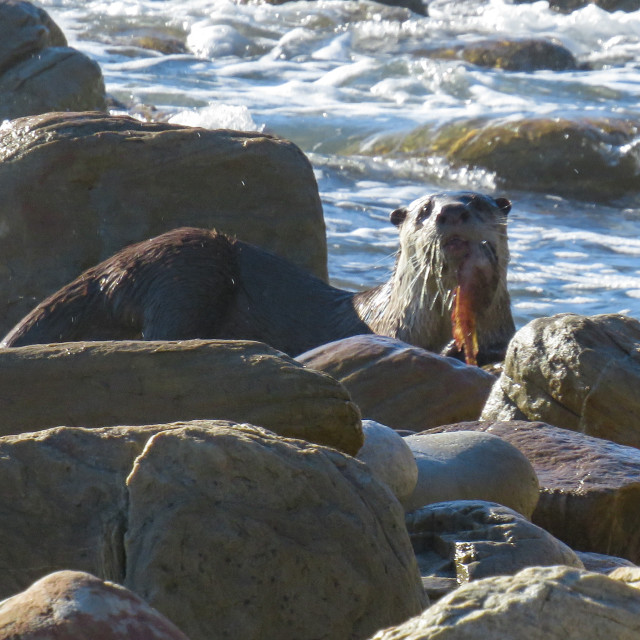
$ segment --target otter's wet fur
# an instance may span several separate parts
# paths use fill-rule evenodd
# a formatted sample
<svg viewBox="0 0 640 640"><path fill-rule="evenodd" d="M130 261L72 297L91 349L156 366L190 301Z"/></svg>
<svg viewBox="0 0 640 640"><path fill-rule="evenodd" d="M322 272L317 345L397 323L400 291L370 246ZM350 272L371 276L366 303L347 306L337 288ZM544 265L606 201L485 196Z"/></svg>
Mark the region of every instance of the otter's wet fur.
<svg viewBox="0 0 640 640"><path fill-rule="evenodd" d="M470 273L474 289L474 308L480 350L478 363L500 360L514 331L505 276L509 258L505 220L511 206L508 200L464 191L429 195L391 213L391 221L399 227L400 245L393 273L385 284L357 293L337 289L272 253L208 229L179 228L126 248L86 272L39 304L4 337L2 347L57 342L120 339L168 340L198 338L250 339L262 341L293 356L325 343L356 334L373 333L394 337L426 349L461 356L449 345L452 338L451 315L452 296L462 269Z"/></svg>

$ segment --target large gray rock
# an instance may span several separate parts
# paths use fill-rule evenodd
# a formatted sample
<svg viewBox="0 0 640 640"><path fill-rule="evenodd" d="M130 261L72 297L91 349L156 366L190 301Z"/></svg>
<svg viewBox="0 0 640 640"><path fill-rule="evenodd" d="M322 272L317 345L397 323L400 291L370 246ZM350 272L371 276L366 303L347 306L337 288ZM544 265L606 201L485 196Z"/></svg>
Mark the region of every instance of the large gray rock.
<svg viewBox="0 0 640 640"><path fill-rule="evenodd" d="M537 422L489 422L465 423L436 428L432 432L447 432L476 430L498 436L518 448L529 460L535 470L541 487L540 498L532 517L533 521L577 550L624 557L633 562L640 563L640 451L634 447L629 447Z"/></svg>
<svg viewBox="0 0 640 640"><path fill-rule="evenodd" d="M109 116L96 113L57 113L14 120L0 131L0 217L4 223L0 241L0 334L4 334L42 299L123 247L180 226L213 227L284 256L321 277L327 278L325 226L317 186L311 165L299 148L290 142L263 134L194 128L162 123L146 123L124 116Z"/></svg>
<svg viewBox="0 0 640 640"><path fill-rule="evenodd" d="M637 640L640 634L640 591L620 582L601 575L563 566L550 567L534 567L523 570L514 576L485 578L462 586L416 617L397 627L382 631L373 636L372 640L513 640L602 640L608 638L619 640Z"/></svg>
<svg viewBox="0 0 640 640"><path fill-rule="evenodd" d="M469 581L497 575L512 575L524 568L534 566L566 565L581 568L585 568L578 555L566 545L541 528L531 523L520 514L503 506L490 502L462 500L429 505L407 515L406 523L418 561L424 584L429 596L438 594L430 589L450 590Z"/></svg>
<svg viewBox="0 0 640 640"><path fill-rule="evenodd" d="M418 481L412 494L403 500L403 504L408 512L433 503L455 500L482 500L500 503L530 518L538 501L539 487L535 471L526 456L510 443L492 434L469 431L457 431L453 433L424 433L406 437L405 441L414 454L418 468Z"/></svg>
<svg viewBox="0 0 640 640"><path fill-rule="evenodd" d="M362 639L382 627L399 622L421 611L425 602L416 562L403 521L403 511L388 489L374 480L365 465L332 449L276 437L258 428L237 425L210 429L187 427L155 435L148 443L128 479L129 511L126 539L127 586L167 616L194 640L225 638L296 640L319 638Z"/></svg>
<svg viewBox="0 0 640 640"><path fill-rule="evenodd" d="M64 343L0 349L0 436L62 425L89 427L150 424L197 419L224 419L250 422L272 430L283 436L300 438L335 447L355 456L363 443L360 415L343 386L323 373L306 369L284 354L258 342L189 340L173 342L151 341Z"/></svg>
<svg viewBox="0 0 640 640"><path fill-rule="evenodd" d="M0 0L0 96L0 120L8 119L54 111L106 110L105 89L101 71L97 63L75 49L69 48L62 32L45 11L28 2L12 0Z"/></svg>
<svg viewBox="0 0 640 640"><path fill-rule="evenodd" d="M441 356L392 338L370 335L350 337L321 346L300 355L296 359L308 367L324 371L344 384L361 411L363 418L372 419L395 429L421 430L438 425L478 418L496 378L479 368L466 365L455 359Z"/></svg>
<svg viewBox="0 0 640 640"><path fill-rule="evenodd" d="M189 640L180 630L136 595L119 585L103 581L87 573L68 571L60 571L47 576L30 586L27 590L0 603L0 640L93 640Z"/></svg>
<svg viewBox="0 0 640 640"><path fill-rule="evenodd" d="M640 447L640 396L637 391L640 381L640 321L616 314L587 317L571 314L561 315L536 319L517 332L509 345L502 374L494 388L482 413L482 420L524 419L543 422L623 444Z"/></svg>

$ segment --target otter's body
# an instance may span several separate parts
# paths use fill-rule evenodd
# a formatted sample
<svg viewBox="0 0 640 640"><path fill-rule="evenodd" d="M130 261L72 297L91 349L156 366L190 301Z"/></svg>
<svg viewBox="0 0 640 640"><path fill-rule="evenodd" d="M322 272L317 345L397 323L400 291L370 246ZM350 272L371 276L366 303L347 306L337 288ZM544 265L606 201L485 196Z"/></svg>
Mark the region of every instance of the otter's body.
<svg viewBox="0 0 640 640"><path fill-rule="evenodd" d="M440 351L451 341L451 296L460 272L466 270L479 290L476 308L480 353L492 361L505 348L514 331L506 285L507 246L506 241L506 217L510 204L468 192L428 196L392 213L390 218L400 229L400 249L393 274L387 283L360 293L344 291L331 286L280 257L212 230L181 228L129 247L89 270L38 305L2 340L2 347L55 342L114 339L145 339L150 340L204 338L259 340L292 355L347 336L371 332L391 336L434 351Z"/></svg>

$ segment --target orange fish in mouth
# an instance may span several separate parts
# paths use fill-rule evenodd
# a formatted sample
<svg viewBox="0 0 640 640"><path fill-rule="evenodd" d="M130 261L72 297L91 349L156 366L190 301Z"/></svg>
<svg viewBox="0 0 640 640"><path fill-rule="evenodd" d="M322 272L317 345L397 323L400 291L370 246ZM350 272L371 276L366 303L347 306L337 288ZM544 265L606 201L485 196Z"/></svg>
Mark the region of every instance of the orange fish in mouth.
<svg viewBox="0 0 640 640"><path fill-rule="evenodd" d="M476 327L475 315L472 306L472 298L469 294L469 287L464 285L469 283L463 283L463 285L459 284L454 290L454 295L453 306L451 315L452 333L456 346L460 351L464 351L465 358L465 362L469 365L477 366L477 356L479 351Z"/></svg>

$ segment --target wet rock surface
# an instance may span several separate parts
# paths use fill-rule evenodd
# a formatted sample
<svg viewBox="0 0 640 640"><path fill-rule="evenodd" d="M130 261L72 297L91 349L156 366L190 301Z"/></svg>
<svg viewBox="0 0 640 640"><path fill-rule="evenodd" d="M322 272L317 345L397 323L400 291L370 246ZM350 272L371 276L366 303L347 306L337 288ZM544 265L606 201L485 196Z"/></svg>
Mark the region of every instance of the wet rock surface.
<svg viewBox="0 0 640 640"><path fill-rule="evenodd" d="M532 517L533 522L542 527L578 551L592 552L622 557L636 563L640 561L640 450L537 422L494 422L488 421L447 426L433 431L479 430L499 436L519 449L531 462L540 483L540 499Z"/></svg>
<svg viewBox="0 0 640 640"><path fill-rule="evenodd" d="M524 568L534 566L564 565L585 568L575 552L562 542L515 511L495 503L480 501L460 500L433 504L407 514L406 523L416 555L427 593L433 598L439 594L430 590L435 586L442 590L448 580L449 591L469 581L499 575L512 575Z"/></svg>
<svg viewBox="0 0 640 640"><path fill-rule="evenodd" d="M367 467L333 450L279 438L253 427L236 425L234 429L220 428L209 430L187 427L159 434L150 440L127 481L130 498L126 550L128 568L125 584L172 620L194 640L210 638L213 627L218 637L299 639L325 637L364 639L377 629L420 612L425 603L415 558L404 525L402 509L385 486L374 481Z"/></svg>
<svg viewBox="0 0 640 640"><path fill-rule="evenodd" d="M493 390L482 413L482 419L518 419L537 420L626 445L640 446L640 408L637 391L640 380L640 322L632 318L612 314L587 317L571 314L536 319L518 331L509 346L502 375Z"/></svg>
<svg viewBox="0 0 640 640"><path fill-rule="evenodd" d="M202 129L161 123L144 123L129 117L87 113L59 113L16 119L0 130L0 215L5 223L0 241L0 330L5 333L40 301L83 272L128 245L182 226L214 228L280 254L323 278L327 277L325 228L317 185L310 162L295 144L264 134Z"/></svg>
<svg viewBox="0 0 640 640"><path fill-rule="evenodd" d="M173 342L153 341L67 343L0 349L0 402L1 434L18 433L62 425L90 427L162 423L194 419L223 419L248 421L272 430L284 436L315 440L355 455L363 443L360 415L344 387L327 375L307 369L278 351L258 342L193 340Z"/></svg>
<svg viewBox="0 0 640 640"><path fill-rule="evenodd" d="M348 390L353 400L360 408L363 418L372 419L395 429L422 430L432 426L471 419L478 417L496 377L478 368L468 366L452 358L446 358L391 338L363 334L327 344L300 355L295 359L307 367L323 371L340 381Z"/></svg>

